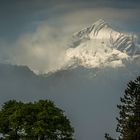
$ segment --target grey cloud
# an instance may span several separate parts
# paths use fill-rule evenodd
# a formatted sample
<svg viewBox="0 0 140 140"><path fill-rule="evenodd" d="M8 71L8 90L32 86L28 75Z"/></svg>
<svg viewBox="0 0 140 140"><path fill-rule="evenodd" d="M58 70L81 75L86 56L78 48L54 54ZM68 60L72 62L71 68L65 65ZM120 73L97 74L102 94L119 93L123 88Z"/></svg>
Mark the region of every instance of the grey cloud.
<svg viewBox="0 0 140 140"><path fill-rule="evenodd" d="M67 47L67 36L64 35L67 34L67 29L66 31L61 29L62 28L55 28L48 25L46 21L39 26L38 27L35 32L31 33L28 33L21 36L20 37L15 43L11 44L3 43L3 47L1 47L0 58L1 58L1 62L8 63L16 64L21 65L26 65L36 72L47 72L52 70L59 69L60 66L63 65L64 61L64 54ZM3 56L7 57L7 59L4 59ZM12 47L7 47L7 45L11 46ZM60 33L63 35L62 37L60 34Z"/></svg>
<svg viewBox="0 0 140 140"><path fill-rule="evenodd" d="M49 20L50 18L59 16L65 14L70 13L79 9L83 10L87 9L106 8L125 9L127 9L131 11L131 9L139 9L140 7L140 1L136 0L124 0L126 1L118 0L85 0L87 1L81 0L76 0L78 1L70 0L66 0L68 1L62 0L58 0L60 1L54 0L23 0L6 0L4 1L0 1L0 21L1 19L0 26L0 36L3 37L10 39L19 36L21 33L34 30L36 26L36 24L32 24L44 20Z"/></svg>

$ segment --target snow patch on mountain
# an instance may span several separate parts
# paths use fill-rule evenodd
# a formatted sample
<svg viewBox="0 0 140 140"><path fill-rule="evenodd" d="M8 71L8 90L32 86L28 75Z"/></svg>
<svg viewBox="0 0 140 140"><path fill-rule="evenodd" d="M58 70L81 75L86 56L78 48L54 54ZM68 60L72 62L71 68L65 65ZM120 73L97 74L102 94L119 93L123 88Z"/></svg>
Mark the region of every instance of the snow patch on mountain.
<svg viewBox="0 0 140 140"><path fill-rule="evenodd" d="M137 56L139 57L140 55L140 46L136 44L136 42L137 36L132 34L124 33L119 32L112 29L104 20L101 19L99 20L89 27L82 30L81 31L74 34L70 49L67 49L65 59L67 63L66 64L66 65L70 65L83 66L87 68L110 67L120 67L124 66L126 61L132 60L133 58Z"/></svg>
<svg viewBox="0 0 140 140"><path fill-rule="evenodd" d="M68 61L73 61L73 63L77 63L79 65L84 66L90 68L99 67L108 66L115 67L119 66L123 66L123 60L127 59L130 57L125 53L123 53L115 49L107 48L109 47L105 45L107 44L101 44L103 43L96 42L93 40L88 42L80 44L79 46L73 49L73 48L68 49L66 53ZM94 50L93 48L94 45Z"/></svg>

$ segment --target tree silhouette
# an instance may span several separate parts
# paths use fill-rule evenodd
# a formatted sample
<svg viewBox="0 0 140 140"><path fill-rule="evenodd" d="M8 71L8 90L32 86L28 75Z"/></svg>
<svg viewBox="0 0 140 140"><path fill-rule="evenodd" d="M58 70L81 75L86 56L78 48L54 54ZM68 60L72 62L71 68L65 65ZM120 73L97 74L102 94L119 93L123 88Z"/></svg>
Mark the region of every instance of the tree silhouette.
<svg viewBox="0 0 140 140"><path fill-rule="evenodd" d="M140 140L140 75L136 80L132 81L129 82L125 91L124 97L122 98L120 98L121 104L119 105L117 105L117 107L120 111L119 113L119 117L117 119L118 122L116 132L118 132L120 134L118 139L121 140ZM108 140L112 140L114 139L110 137L109 134L105 134L105 138Z"/></svg>

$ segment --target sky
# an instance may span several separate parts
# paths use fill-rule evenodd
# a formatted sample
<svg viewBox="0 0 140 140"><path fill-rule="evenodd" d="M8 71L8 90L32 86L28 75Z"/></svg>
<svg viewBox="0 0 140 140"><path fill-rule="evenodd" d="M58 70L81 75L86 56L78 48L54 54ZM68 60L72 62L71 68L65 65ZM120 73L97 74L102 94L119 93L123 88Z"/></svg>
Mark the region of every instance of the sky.
<svg viewBox="0 0 140 140"><path fill-rule="evenodd" d="M134 33L140 36L140 30L139 26L140 20L140 0L124 0L126 1L118 0L57 0L0 0L0 63L9 63L22 65L26 65L35 70L42 72L48 71L54 69L59 66L62 61L64 50L68 47L68 43L73 33L79 31L84 28L90 25L99 19L103 19L111 25L116 29L126 32Z"/></svg>
<svg viewBox="0 0 140 140"><path fill-rule="evenodd" d="M8 63L20 65L26 65L36 72L44 73L55 69L62 65L64 61L65 50L69 47L69 43L73 34L78 31L91 25L99 19L103 19L113 27L113 28L122 32L127 32L136 34L140 37L140 0L0 0L0 78L0 86L1 96L0 103L1 103L8 99L18 99L26 101L30 100L34 100L42 98L50 97L66 111L71 118L77 133L76 136L80 139L78 140L93 139L93 130L95 135L95 139L103 139L105 131L115 135L115 128L116 106L119 102L119 99L123 92L127 82L135 77L139 71L139 66L138 68L134 65L130 64L130 66L125 67L121 67L117 69L105 69L101 70L95 74L95 77L90 79L90 74L94 74L94 69L90 72L85 70L81 70L81 68L71 71L60 71L53 76L48 78L35 75L25 67L13 67L1 64L2 63ZM99 121L102 126L102 129L100 128Z"/></svg>

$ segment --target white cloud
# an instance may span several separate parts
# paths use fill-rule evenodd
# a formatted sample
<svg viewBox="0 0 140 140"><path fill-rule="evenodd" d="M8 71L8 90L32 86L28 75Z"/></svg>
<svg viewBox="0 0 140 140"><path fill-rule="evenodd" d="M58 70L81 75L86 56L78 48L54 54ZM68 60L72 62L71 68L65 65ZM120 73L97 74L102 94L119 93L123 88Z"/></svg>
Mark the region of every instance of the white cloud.
<svg viewBox="0 0 140 140"><path fill-rule="evenodd" d="M49 27L45 21L44 23L40 25L34 33L30 33L23 35L13 44L11 44L11 48L4 47L6 48L6 53L3 53L9 57L8 62L14 64L25 65L29 66L32 70L40 72L46 72L57 69L62 65L64 61L63 58L64 53L67 46L67 37L62 34L60 28Z"/></svg>

